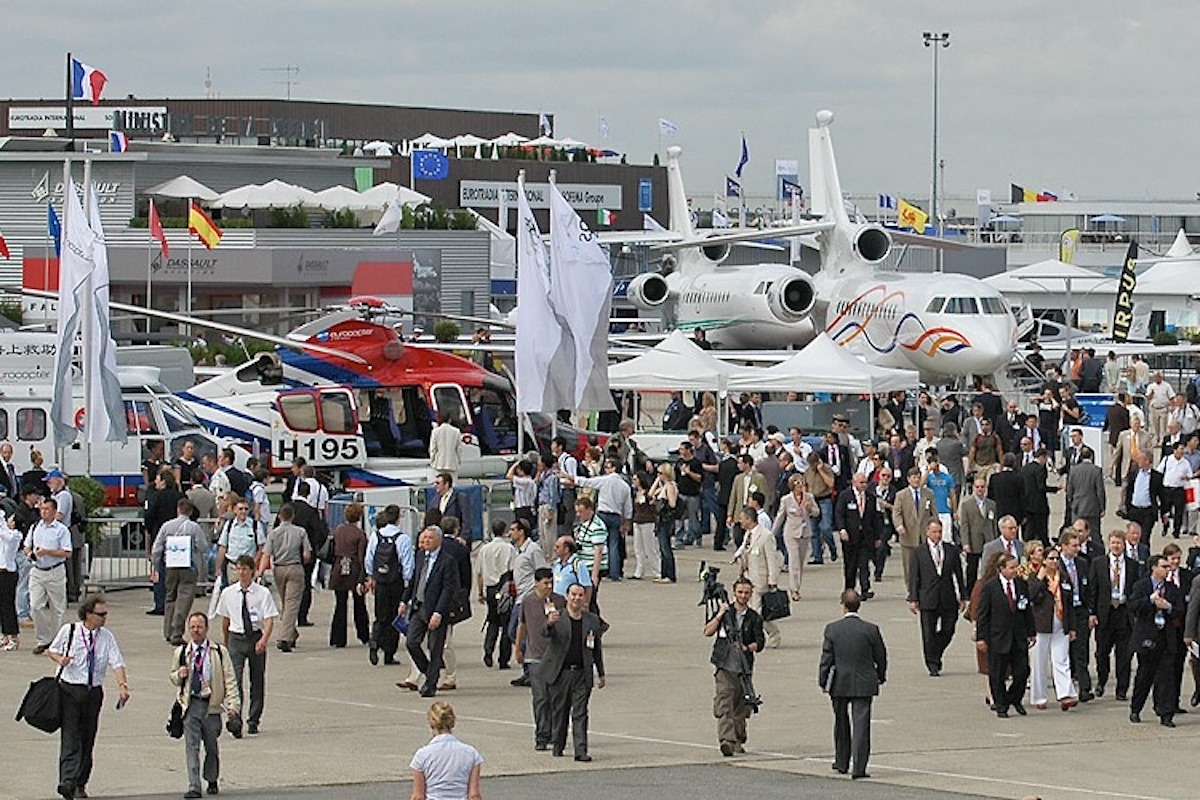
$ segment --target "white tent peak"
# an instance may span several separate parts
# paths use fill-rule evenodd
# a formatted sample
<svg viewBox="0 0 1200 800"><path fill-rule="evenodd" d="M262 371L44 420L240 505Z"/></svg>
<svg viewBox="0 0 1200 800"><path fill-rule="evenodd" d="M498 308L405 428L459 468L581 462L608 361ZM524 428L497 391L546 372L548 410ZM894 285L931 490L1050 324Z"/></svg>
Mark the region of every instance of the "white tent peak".
<svg viewBox="0 0 1200 800"><path fill-rule="evenodd" d="M1184 258L1192 256L1193 251L1189 241L1182 227L1178 232L1171 246L1166 253L1167 258Z"/></svg>

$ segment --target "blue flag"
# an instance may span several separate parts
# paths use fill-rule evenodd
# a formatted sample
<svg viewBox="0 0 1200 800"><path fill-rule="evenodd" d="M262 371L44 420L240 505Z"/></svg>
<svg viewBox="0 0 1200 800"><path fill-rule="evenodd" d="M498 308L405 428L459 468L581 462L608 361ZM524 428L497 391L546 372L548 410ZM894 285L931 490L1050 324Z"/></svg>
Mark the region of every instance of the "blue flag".
<svg viewBox="0 0 1200 800"><path fill-rule="evenodd" d="M60 220L54 209L53 205L48 203L47 206L48 216L47 221L49 234L53 240L56 257L61 257L61 250L62 230Z"/></svg>
<svg viewBox="0 0 1200 800"><path fill-rule="evenodd" d="M785 176L780 176L780 187L781 199L786 199L793 196L797 197L798 199L802 198L804 193L801 185Z"/></svg>
<svg viewBox="0 0 1200 800"><path fill-rule="evenodd" d="M743 170L750 160L747 143L743 132L741 140L741 155L735 171L736 177L740 179L742 176Z"/></svg>
<svg viewBox="0 0 1200 800"><path fill-rule="evenodd" d="M727 176L725 194L726 197L742 197L740 183L736 180Z"/></svg>
<svg viewBox="0 0 1200 800"><path fill-rule="evenodd" d="M412 174L415 179L434 181L447 179L449 175L449 158L437 150L414 150L411 155L412 161Z"/></svg>

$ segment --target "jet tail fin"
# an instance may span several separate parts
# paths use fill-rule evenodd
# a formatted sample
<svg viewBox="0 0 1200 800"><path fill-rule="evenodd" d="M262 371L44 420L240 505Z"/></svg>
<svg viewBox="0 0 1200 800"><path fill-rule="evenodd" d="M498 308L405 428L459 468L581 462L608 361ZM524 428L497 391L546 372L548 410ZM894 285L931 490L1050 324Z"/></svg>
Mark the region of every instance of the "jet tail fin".
<svg viewBox="0 0 1200 800"><path fill-rule="evenodd" d="M695 238L695 232L687 202L687 198L679 162L682 148L678 146L672 146L667 149L667 167L669 218L669 227L671 231L679 234L685 239L689 240Z"/></svg>
<svg viewBox="0 0 1200 800"><path fill-rule="evenodd" d="M817 113L817 127L809 130L809 160L811 193L810 202L810 211L824 219L849 226L850 221L846 211L832 144L830 128L833 120L833 112L826 110Z"/></svg>

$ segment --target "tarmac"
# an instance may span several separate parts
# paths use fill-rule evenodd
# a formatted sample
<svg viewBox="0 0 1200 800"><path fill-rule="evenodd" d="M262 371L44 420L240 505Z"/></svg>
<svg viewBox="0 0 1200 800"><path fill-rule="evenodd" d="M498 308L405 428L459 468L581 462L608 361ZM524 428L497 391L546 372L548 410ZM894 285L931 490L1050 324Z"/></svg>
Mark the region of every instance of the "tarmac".
<svg viewBox="0 0 1200 800"><path fill-rule="evenodd" d="M487 798L560 798L567 791L595 798L726 798L738 792L754 798L1024 798L1195 798L1196 767L1178 757L1200 744L1200 711L1176 718L1178 729L1128 723L1128 706L1108 695L1068 712L1029 710L1029 716L1000 720L984 706L985 679L977 674L969 623L960 621L940 678L929 677L922 663L918 621L907 608L896 554L862 614L881 626L889 651L889 679L875 703L869 781L831 776L832 724L829 702L816 683L823 626L840 615L841 563L804 567L803 601L792 604L792 616L781 622L783 645L758 657L754 682L765 703L749 723L748 755L723 759L717 748L712 708L711 641L701 636L699 562L730 554L713 552L709 548L677 551L681 580L676 586L629 580L602 585L600 603L613 628L604 639L608 686L591 695L590 765L534 751L528 691L509 686L517 671L486 670L481 659L481 608L455 632L459 664L458 689L438 694L455 705L459 721L455 733L484 754L483 793ZM430 701L396 687L408 667L369 666L365 646L327 647L332 594L318 592L312 615L317 627L303 628L297 649L289 655L269 649L267 701L259 736L222 739L222 796L264 798L327 795L349 798L407 795L410 757L430 736L424 717ZM161 617L144 616L150 593L134 590L109 596L109 622L126 656L133 696L123 711L115 710L115 680L110 677L89 791L91 797L180 797L187 786L182 744L163 732L173 692L168 680L171 647L162 639ZM3 724L1 798L54 798L58 741L19 722ZM0 654L0 706L15 713L27 683L51 672L49 659L31 656L35 637L25 629L20 651ZM728 586L734 570L724 566L720 578ZM1061 519L1061 500L1054 496L1054 521ZM1191 678L1185 678L1184 698L1191 694ZM1110 513L1106 525L1121 523Z"/></svg>

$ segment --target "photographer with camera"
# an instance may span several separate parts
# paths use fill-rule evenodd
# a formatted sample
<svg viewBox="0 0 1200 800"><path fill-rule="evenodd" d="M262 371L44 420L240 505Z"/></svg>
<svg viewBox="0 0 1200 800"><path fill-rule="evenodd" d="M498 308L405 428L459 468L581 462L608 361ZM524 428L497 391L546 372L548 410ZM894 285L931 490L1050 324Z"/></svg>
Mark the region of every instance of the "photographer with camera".
<svg viewBox="0 0 1200 800"><path fill-rule="evenodd" d="M716 581L718 569L710 568L702 573L704 580L704 597L701 602L708 606L709 616L703 630L704 637L716 636L710 661L715 667L714 715L717 720L717 732L721 752L724 757L745 753L744 745L747 739L746 722L752 712L757 712L761 700L754 692L752 681L754 654L762 651L766 643L761 616L749 606L754 587L748 579L740 577L733 584L734 601L732 607L723 586Z"/></svg>

